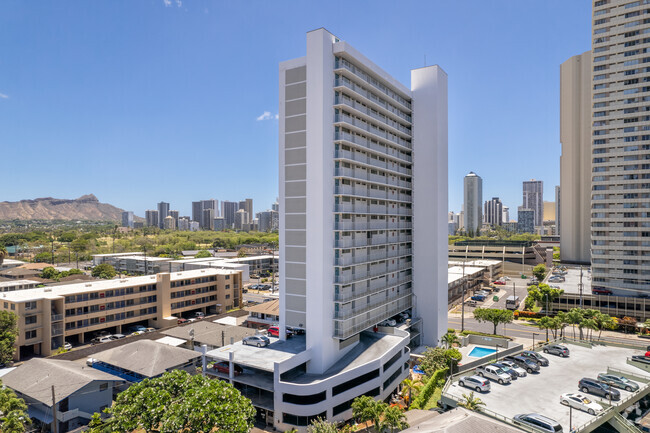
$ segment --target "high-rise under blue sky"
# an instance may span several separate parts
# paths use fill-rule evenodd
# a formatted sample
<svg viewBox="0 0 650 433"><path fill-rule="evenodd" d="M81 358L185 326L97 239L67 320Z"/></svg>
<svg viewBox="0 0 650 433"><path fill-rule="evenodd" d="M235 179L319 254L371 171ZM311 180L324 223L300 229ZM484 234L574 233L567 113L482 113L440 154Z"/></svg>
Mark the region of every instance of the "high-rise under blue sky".
<svg viewBox="0 0 650 433"><path fill-rule="evenodd" d="M409 87L410 69L437 63L449 74L449 209L460 211L464 175L473 170L483 178L484 200L499 195L514 215L522 200L522 181L534 178L545 181L545 200L554 200L553 188L559 183L559 65L570 57L590 49L590 0L348 1L234 1L178 0L34 2L7 0L0 3L0 151L3 178L0 201L42 197L73 198L89 193L141 216L158 201L167 201L182 214L191 214L191 201L212 198L227 200L254 199L256 212L270 207L278 192L278 62L305 54L305 32L322 26L349 43Z"/></svg>

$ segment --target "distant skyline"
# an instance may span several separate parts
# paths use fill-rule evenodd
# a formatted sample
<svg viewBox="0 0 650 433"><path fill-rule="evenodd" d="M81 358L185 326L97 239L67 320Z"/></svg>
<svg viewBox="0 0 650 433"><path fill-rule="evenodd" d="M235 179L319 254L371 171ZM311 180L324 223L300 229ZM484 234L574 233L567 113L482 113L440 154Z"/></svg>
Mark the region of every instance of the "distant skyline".
<svg viewBox="0 0 650 433"><path fill-rule="evenodd" d="M191 215L191 202L204 199L237 201L253 197L256 212L270 208L278 195L278 62L305 54L305 32L322 26L353 45L409 88L410 68L438 63L449 75L449 210L460 211L463 198L463 177L472 170L483 178L484 197L498 197L512 210L522 203L522 181L534 178L545 182L545 201L554 201L554 186L559 184L559 66L565 59L590 49L591 2L585 0L493 1L317 2L207 1L184 2L166 0L56 3L34 3L10 0L0 3L0 40L15 41L2 46L0 68L0 147L4 162L0 202L42 197L75 198L91 192L103 201L141 215L164 200L183 215Z"/></svg>

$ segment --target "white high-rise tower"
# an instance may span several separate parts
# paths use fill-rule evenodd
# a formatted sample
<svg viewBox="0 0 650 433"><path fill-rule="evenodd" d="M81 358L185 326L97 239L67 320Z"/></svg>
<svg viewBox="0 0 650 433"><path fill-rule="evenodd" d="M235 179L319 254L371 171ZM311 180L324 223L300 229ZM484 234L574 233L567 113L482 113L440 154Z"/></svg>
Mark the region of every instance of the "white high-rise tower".
<svg viewBox="0 0 650 433"><path fill-rule="evenodd" d="M433 66L412 70L412 89L405 87L348 44L323 29L307 33L307 56L281 63L279 117L280 139L280 324L306 328L306 349L310 354L306 367L308 373L322 374L359 344L365 330L371 332L376 324L407 310L415 318L422 317L421 344L436 345L447 325L447 75L440 67Z"/></svg>

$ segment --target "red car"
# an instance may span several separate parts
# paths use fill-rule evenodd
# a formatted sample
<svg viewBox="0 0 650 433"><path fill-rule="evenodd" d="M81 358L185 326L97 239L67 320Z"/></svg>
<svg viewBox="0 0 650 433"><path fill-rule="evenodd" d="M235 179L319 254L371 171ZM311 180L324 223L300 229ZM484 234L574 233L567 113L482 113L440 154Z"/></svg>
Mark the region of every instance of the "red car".
<svg viewBox="0 0 650 433"><path fill-rule="evenodd" d="M506 285L506 282L501 280L497 280L492 283L495 285Z"/></svg>
<svg viewBox="0 0 650 433"><path fill-rule="evenodd" d="M592 292L593 294L606 295L612 295L613 292L610 290L605 288L599 287L592 287Z"/></svg>
<svg viewBox="0 0 650 433"><path fill-rule="evenodd" d="M212 368L216 370L217 372L222 373L228 375L229 373L229 364L227 361L223 361L218 363L213 364ZM243 373L243 369L239 366L238 365L234 365L234 374L235 376L239 375Z"/></svg>
<svg viewBox="0 0 650 433"><path fill-rule="evenodd" d="M177 321L178 324L183 324L188 322L188 320L184 318L179 318Z"/></svg>
<svg viewBox="0 0 650 433"><path fill-rule="evenodd" d="M268 333L271 337L272 336L279 338L279 327L277 326L273 326L268 328ZM287 338L289 338L294 333L287 329L285 329Z"/></svg>

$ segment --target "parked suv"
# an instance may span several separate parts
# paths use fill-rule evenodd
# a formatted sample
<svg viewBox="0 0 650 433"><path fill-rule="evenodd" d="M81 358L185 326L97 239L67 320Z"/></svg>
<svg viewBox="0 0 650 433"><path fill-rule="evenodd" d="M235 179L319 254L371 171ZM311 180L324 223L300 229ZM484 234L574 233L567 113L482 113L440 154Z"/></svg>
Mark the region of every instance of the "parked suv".
<svg viewBox="0 0 650 433"><path fill-rule="evenodd" d="M567 357L571 354L570 353L569 349L565 346L560 344L551 344L544 346L543 351L544 353L549 354L559 355L561 357Z"/></svg>
<svg viewBox="0 0 650 433"><path fill-rule="evenodd" d="M490 383L488 379L479 376L473 375L475 376L464 376L460 377L459 381L459 385L468 388L473 389L477 392L488 392L490 389Z"/></svg>
<svg viewBox="0 0 650 433"><path fill-rule="evenodd" d="M605 383L599 381L595 379L587 378L582 378L579 382L579 389L585 393L589 393L613 400L617 400L620 399L620 392Z"/></svg>
<svg viewBox="0 0 650 433"><path fill-rule="evenodd" d="M509 367L518 374L519 377L526 377L527 373L525 369L516 364L516 362L503 360L498 363L503 364Z"/></svg>
<svg viewBox="0 0 650 433"><path fill-rule="evenodd" d="M528 358L521 356L507 356L502 360L513 362L520 367L526 370L528 373L539 372L540 368L538 364L534 361Z"/></svg>
<svg viewBox="0 0 650 433"><path fill-rule="evenodd" d="M476 371L479 376L488 378L492 380L496 381L500 384L506 384L511 382L511 376L499 367L492 365L485 366L480 366L476 368Z"/></svg>
<svg viewBox="0 0 650 433"><path fill-rule="evenodd" d="M504 364L506 363L497 362L492 364L493 366L501 368L503 371L510 375L512 380L516 380L519 376L519 374L512 368L508 365Z"/></svg>
<svg viewBox="0 0 650 433"><path fill-rule="evenodd" d="M548 366L549 364L549 360L537 352L533 351L522 351L521 356L528 358L537 363L538 365L543 366Z"/></svg>
<svg viewBox="0 0 650 433"><path fill-rule="evenodd" d="M556 421L552 419L539 414L533 413L526 414L519 414L514 416L513 419L516 424L521 424L529 426L541 431L551 433L559 433L563 432L561 425Z"/></svg>
<svg viewBox="0 0 650 433"><path fill-rule="evenodd" d="M633 392L639 390L639 385L625 377L608 374L604 373L599 373L597 379L601 382L605 383L609 385L617 388L624 389L629 392Z"/></svg>

